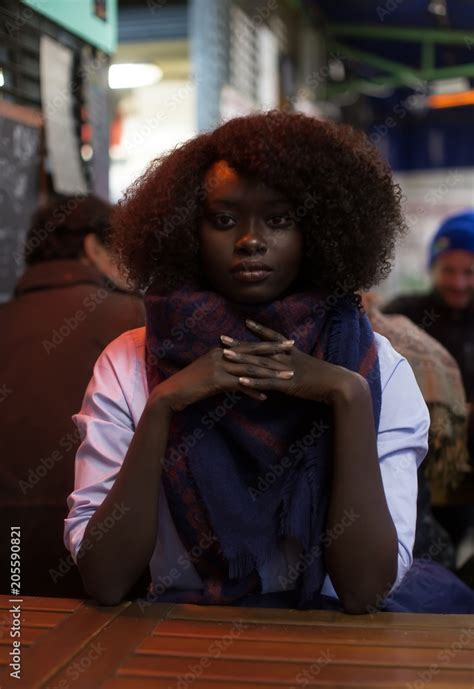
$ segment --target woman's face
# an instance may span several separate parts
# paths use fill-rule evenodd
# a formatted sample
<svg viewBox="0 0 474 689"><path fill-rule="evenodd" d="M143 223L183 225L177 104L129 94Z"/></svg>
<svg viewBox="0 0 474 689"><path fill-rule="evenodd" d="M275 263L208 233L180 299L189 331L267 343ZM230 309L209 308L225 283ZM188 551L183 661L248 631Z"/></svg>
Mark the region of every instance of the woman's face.
<svg viewBox="0 0 474 689"><path fill-rule="evenodd" d="M236 302L253 303L272 301L288 289L298 276L303 254L303 235L291 217L292 206L280 193L252 180L240 176L224 161L219 161L208 171L204 182L206 191L205 210L199 228L202 266L207 279L214 290L228 299Z"/></svg>

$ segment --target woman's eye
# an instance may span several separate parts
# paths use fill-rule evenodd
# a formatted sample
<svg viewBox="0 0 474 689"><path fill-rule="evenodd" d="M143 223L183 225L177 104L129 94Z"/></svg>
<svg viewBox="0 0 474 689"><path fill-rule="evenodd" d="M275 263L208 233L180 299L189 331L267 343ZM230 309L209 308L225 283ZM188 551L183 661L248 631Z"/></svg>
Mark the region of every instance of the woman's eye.
<svg viewBox="0 0 474 689"><path fill-rule="evenodd" d="M277 228L281 228L289 226L293 224L293 220L290 213L274 215L267 219L267 224L272 227Z"/></svg>
<svg viewBox="0 0 474 689"><path fill-rule="evenodd" d="M232 216L222 213L213 215L213 220L215 225L222 228L231 228L236 224L236 220Z"/></svg>

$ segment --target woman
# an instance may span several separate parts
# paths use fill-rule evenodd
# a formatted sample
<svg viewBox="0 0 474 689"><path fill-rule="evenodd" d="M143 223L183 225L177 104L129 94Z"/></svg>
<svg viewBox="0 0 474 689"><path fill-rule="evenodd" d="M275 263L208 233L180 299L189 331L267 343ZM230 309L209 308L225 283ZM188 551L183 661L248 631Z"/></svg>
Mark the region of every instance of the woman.
<svg viewBox="0 0 474 689"><path fill-rule="evenodd" d="M395 239L403 230L399 191L385 165L362 133L301 115L273 112L233 120L187 143L153 165L128 191L116 213L113 246L131 281L146 291L147 326L120 336L99 358L80 413L74 418L84 438L76 459L76 489L70 497L65 539L90 594L105 605L120 602L149 566L151 599L217 604L317 607L340 605L348 612L359 613L382 604L410 568L416 516L416 469L426 453L429 416L411 369L383 337L375 336L354 295L387 273Z"/></svg>

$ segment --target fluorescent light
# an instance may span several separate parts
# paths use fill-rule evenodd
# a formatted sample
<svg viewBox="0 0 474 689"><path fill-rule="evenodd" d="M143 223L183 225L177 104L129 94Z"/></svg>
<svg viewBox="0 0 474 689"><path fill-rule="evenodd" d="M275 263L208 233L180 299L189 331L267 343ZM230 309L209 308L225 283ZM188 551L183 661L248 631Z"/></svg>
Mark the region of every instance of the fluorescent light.
<svg viewBox="0 0 474 689"><path fill-rule="evenodd" d="M109 67L109 87L112 89L123 89L136 88L151 85L161 80L163 72L158 66L151 64L129 63L127 64L114 64Z"/></svg>
<svg viewBox="0 0 474 689"><path fill-rule="evenodd" d="M442 94L462 92L470 89L470 80L464 77L459 77L457 78L445 79L432 81L430 85L430 90L432 94Z"/></svg>
<svg viewBox="0 0 474 689"><path fill-rule="evenodd" d="M0 68L0 87L3 87L5 83L4 77L3 70L4 69Z"/></svg>

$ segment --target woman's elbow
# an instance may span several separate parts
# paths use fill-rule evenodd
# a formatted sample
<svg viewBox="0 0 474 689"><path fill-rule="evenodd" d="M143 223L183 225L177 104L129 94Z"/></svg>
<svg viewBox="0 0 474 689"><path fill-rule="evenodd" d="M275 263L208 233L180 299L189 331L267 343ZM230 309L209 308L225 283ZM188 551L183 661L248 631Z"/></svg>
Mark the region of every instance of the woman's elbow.
<svg viewBox="0 0 474 689"><path fill-rule="evenodd" d="M124 596L119 595L115 595L112 593L107 592L103 592L103 593L90 596L100 605L105 606L115 606L120 604L124 600Z"/></svg>
<svg viewBox="0 0 474 689"><path fill-rule="evenodd" d="M387 584L383 585L381 581L375 582L368 586L362 587L357 590L352 589L339 593L340 601L346 613L353 614L369 614L378 611L392 588L394 579L386 579Z"/></svg>
<svg viewBox="0 0 474 689"><path fill-rule="evenodd" d="M108 606L115 606L120 604L125 598L125 593L117 589L115 589L109 586L105 587L94 585L89 585L84 581L84 586L89 596L96 601L99 605Z"/></svg>
<svg viewBox="0 0 474 689"><path fill-rule="evenodd" d="M340 598L345 613L356 615L368 614L376 609L372 598L360 596L348 594Z"/></svg>
<svg viewBox="0 0 474 689"><path fill-rule="evenodd" d="M115 606L122 602L126 596L126 593L120 585L100 577L95 573L88 572L85 567L79 567L79 570L84 588L89 597L95 600L98 604L106 606Z"/></svg>

